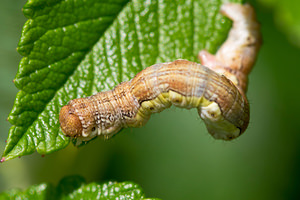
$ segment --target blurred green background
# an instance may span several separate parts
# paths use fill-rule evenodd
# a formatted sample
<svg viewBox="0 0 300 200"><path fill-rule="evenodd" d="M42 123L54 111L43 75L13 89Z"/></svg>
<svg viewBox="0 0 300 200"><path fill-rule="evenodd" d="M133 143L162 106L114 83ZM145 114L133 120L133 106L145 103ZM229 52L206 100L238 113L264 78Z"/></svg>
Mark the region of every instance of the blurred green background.
<svg viewBox="0 0 300 200"><path fill-rule="evenodd" d="M158 197L164 199L229 199L233 200L238 199L300 199L300 133L299 129L300 119L300 106L298 102L300 98L300 48L293 39L284 25L284 21L276 22L275 7L270 6L271 0L251 1L257 9L258 18L261 23L264 42L255 67L250 76L248 95L251 107L251 121L248 129L244 135L232 142L216 141L207 132L196 111L172 108L152 117L145 127L137 129L131 129L106 142L98 139L82 148L77 149L71 145L63 150L44 157L36 153L32 155L6 162L0 165L0 191L18 187L24 189L30 185L45 182L56 184L63 176L77 174L84 176L88 182L95 181L115 180L119 181L130 180L140 184L148 197ZM21 57L15 50L21 33L22 26L26 20L21 11L24 1L1 0L0 6L0 90L2 94L0 100L0 153L2 154L10 125L6 119L12 107L17 90L12 83ZM268 7L264 7L263 1L269 2Z"/></svg>

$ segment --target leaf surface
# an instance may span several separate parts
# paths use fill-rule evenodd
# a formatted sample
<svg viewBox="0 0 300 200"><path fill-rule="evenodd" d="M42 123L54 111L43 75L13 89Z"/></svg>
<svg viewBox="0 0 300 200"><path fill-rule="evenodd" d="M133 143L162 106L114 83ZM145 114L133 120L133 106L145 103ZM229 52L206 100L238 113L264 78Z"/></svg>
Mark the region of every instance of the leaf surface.
<svg viewBox="0 0 300 200"><path fill-rule="evenodd" d="M144 193L141 188L137 184L130 182L120 182L122 183L114 182L99 183L93 182L88 184L82 177L78 176L65 177L65 178L61 180L57 187L55 187L48 183L43 183L38 185L34 185L23 191L14 189L12 190L0 193L0 199L6 200L13 199L24 199L57 200L62 200L85 199L99 199L103 200L124 199L139 199L137 200L144 199Z"/></svg>
<svg viewBox="0 0 300 200"><path fill-rule="evenodd" d="M126 1L128 0L72 0L68 1L58 0L30 0L25 5L23 11L28 20L24 25L21 38L18 47L18 52L23 56L14 82L19 91L16 97L15 103L8 119L12 126L10 130L2 161L33 153L36 149L39 154L48 154L66 147L69 143L69 138L65 137L59 127L58 117L60 109L71 99L88 96L97 92L111 89L121 82L129 80L139 71L156 63L173 61L180 58L195 61L200 50L205 49L214 52L226 37L231 23L219 14L219 8L224 1L218 0L189 0L185 1L157 0L148 1L140 0ZM232 0L232 2L240 2L240 0Z"/></svg>

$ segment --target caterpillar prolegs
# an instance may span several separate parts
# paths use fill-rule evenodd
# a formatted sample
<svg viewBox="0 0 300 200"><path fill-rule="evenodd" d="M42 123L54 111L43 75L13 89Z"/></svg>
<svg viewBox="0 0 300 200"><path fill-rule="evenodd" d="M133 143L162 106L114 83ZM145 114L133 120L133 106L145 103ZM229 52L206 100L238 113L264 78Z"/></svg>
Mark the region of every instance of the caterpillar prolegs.
<svg viewBox="0 0 300 200"><path fill-rule="evenodd" d="M253 65L261 43L259 25L256 21L254 11L249 5L230 4L226 4L221 7L221 12L233 20L233 27L230 32L228 39L214 56L205 51L201 51L199 55L203 65L185 60L177 60L173 62L157 64L151 66L141 71L130 81L121 83L112 90L98 93L89 97L71 100L68 104L61 109L59 118L62 131L66 135L77 139L77 144L88 141L97 136L101 136L108 139L124 127L139 127L144 125L150 117L151 114L159 112L173 105L184 108L197 108L200 117L204 121L209 132L216 139L230 140L239 136L246 130L249 122L249 105L245 94L247 83L247 77Z"/></svg>

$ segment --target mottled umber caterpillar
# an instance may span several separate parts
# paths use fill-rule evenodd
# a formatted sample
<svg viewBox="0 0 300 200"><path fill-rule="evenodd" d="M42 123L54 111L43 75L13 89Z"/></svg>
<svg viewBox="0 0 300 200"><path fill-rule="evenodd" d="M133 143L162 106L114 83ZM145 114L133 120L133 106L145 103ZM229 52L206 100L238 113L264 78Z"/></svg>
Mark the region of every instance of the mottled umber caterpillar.
<svg viewBox="0 0 300 200"><path fill-rule="evenodd" d="M204 121L209 132L214 138L228 140L238 137L247 128L249 120L249 106L245 93L247 85L247 77L253 65L261 43L261 39L259 29L259 25L256 21L253 8L248 5L230 4L222 5L221 12L233 20L233 27L226 42L222 46L216 54L216 56L212 55L205 51L201 51L199 55L203 65L185 60L177 60L173 62L156 64L145 69L140 72L131 80L120 84L110 91L101 92L89 97L71 100L68 104L61 109L59 120L63 132L68 136L77 138L77 144L90 140L97 136L108 138L115 134L123 127L139 127L144 125L150 117L151 114L159 112L173 105L184 108L197 108L200 116Z"/></svg>

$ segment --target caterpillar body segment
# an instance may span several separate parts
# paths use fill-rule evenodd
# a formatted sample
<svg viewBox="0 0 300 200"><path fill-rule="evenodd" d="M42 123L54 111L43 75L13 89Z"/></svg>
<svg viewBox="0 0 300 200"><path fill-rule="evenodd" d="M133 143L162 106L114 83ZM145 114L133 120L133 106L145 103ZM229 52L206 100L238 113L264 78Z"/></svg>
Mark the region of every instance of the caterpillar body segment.
<svg viewBox="0 0 300 200"><path fill-rule="evenodd" d="M257 55L262 43L262 38L260 30L260 24L256 19L256 15L253 7L248 4L243 5L239 4L232 3L228 3L221 6L221 13L229 18L233 21L233 26L230 31L227 39L220 48L214 56L205 50L200 51L198 56L202 64L219 73L224 74L228 78L234 83L236 84L243 94L245 94L247 90L248 80L248 75L256 61Z"/></svg>

